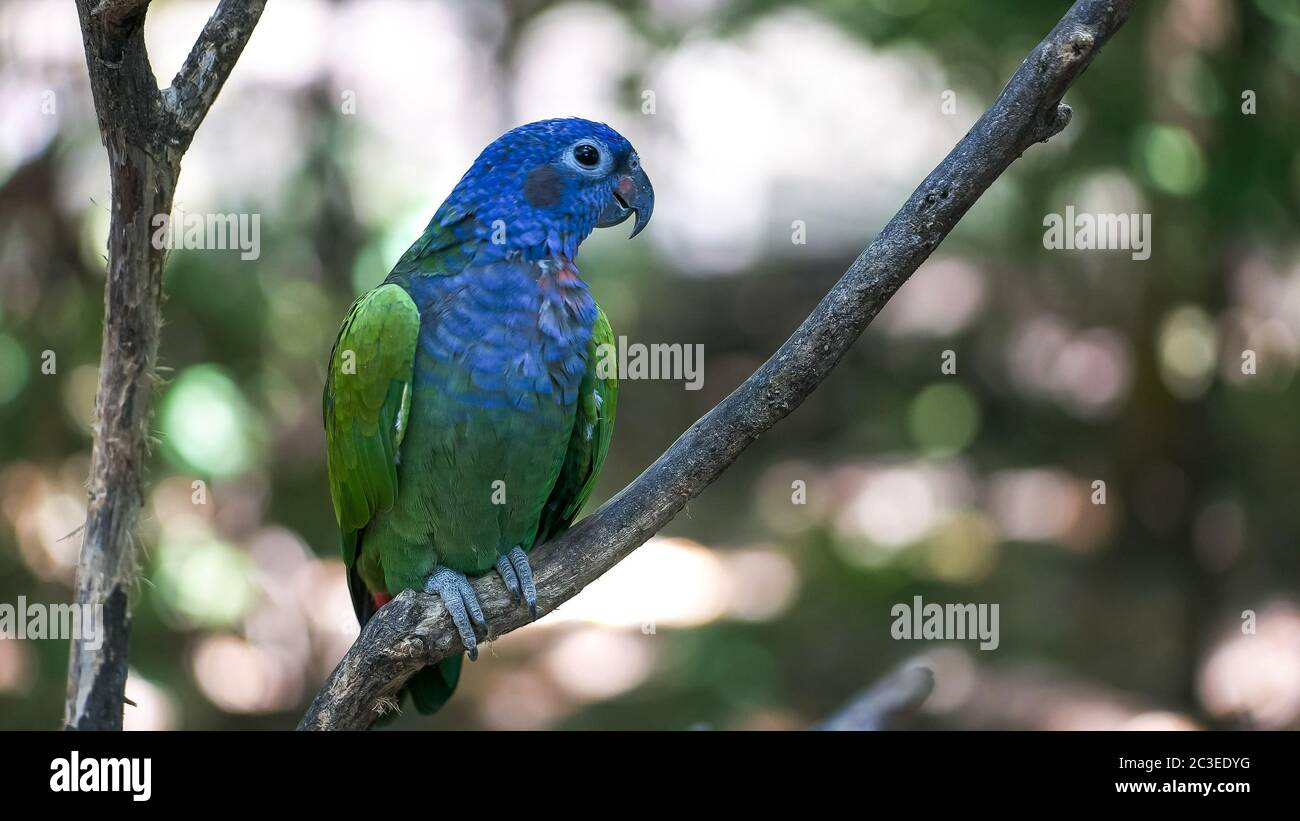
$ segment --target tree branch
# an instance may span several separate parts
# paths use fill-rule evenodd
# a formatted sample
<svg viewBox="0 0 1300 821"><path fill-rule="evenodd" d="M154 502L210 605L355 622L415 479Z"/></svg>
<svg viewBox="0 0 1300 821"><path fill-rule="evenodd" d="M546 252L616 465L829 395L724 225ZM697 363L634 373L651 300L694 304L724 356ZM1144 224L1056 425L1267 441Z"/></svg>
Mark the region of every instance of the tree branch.
<svg viewBox="0 0 1300 821"><path fill-rule="evenodd" d="M749 444L796 408L821 383L888 300L932 252L978 198L1027 148L1060 132L1070 121L1070 108L1059 102L1066 91L1130 14L1136 0L1079 0L1019 67L995 103L921 185L784 345L736 390L691 427L641 475L595 513L533 553L540 614L551 612L641 545L725 470ZM405 590L372 618L315 698L300 723L299 729L365 729L411 673L464 650L441 601L429 594ZM525 609L515 606L495 574L473 581L495 636L529 623Z"/></svg>
<svg viewBox="0 0 1300 821"><path fill-rule="evenodd" d="M911 665L897 669L856 696L843 709L813 729L832 731L871 731L885 729L894 718L915 712L934 690L934 674L929 668L919 665Z"/></svg>
<svg viewBox="0 0 1300 821"><path fill-rule="evenodd" d="M152 242L154 215L170 214L181 158L189 140L242 46L264 3L223 2L214 19L225 14L238 19L239 45L219 51L228 58L201 108L195 104L186 116L189 131L178 140L150 66L142 32L149 0L76 0L100 132L107 151L112 188L103 331L86 520L76 576L76 603L98 614L102 644L79 638L71 643L65 725L77 729L121 729L130 624L128 591L135 577L132 544L143 491L161 314L162 278L165 250Z"/></svg>
<svg viewBox="0 0 1300 821"><path fill-rule="evenodd" d="M222 0L204 27L170 87L163 92L165 104L172 117L172 137L179 152L185 151L243 50L266 5L266 0Z"/></svg>
<svg viewBox="0 0 1300 821"><path fill-rule="evenodd" d="M101 0L91 11L91 15L100 19L106 23L117 23L138 12L143 12L151 0Z"/></svg>

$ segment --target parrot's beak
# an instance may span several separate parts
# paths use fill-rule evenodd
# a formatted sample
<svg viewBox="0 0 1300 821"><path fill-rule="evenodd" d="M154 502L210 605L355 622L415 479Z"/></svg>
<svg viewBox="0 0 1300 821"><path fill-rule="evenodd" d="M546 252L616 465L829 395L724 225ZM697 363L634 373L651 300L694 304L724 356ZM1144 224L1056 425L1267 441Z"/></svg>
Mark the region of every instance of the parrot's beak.
<svg viewBox="0 0 1300 821"><path fill-rule="evenodd" d="M628 166L618 177L611 200L598 218L597 227L609 227L623 223L634 211L636 215L634 227L629 239L639 234L650 221L654 204L654 193L651 183L637 160L633 159Z"/></svg>

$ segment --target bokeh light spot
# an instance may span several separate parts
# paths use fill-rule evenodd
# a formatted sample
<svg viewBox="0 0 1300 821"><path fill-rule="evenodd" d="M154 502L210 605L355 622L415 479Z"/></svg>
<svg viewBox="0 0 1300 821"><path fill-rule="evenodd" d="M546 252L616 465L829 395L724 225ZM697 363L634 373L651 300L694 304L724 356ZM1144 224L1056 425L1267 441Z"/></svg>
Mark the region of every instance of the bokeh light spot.
<svg viewBox="0 0 1300 821"><path fill-rule="evenodd" d="M252 565L247 555L230 545L219 541L207 541L195 544L165 544L162 548L159 567L153 578L158 590L168 608L196 624L207 626L234 625L248 610L255 594L252 578Z"/></svg>
<svg viewBox="0 0 1300 821"><path fill-rule="evenodd" d="M1148 176L1159 189L1168 193L1183 196L1190 195L1200 189L1205 180L1205 159L1198 144L1189 132L1179 127L1167 126L1156 126L1149 129L1144 136L1141 149L1143 162Z"/></svg>
<svg viewBox="0 0 1300 821"><path fill-rule="evenodd" d="M16 398L25 388L29 375L26 355L20 343L11 336L0 334L0 405L6 404Z"/></svg>
<svg viewBox="0 0 1300 821"><path fill-rule="evenodd" d="M228 476L240 473L251 465L254 448L256 422L236 383L220 368L213 365L200 365L183 370L163 400L161 416L165 452L183 467L214 476Z"/></svg>
<svg viewBox="0 0 1300 821"><path fill-rule="evenodd" d="M968 389L956 383L936 383L922 390L912 401L908 415L908 427L913 440L926 455L934 457L948 456L961 452L975 439L980 427L980 411L976 400Z"/></svg>
<svg viewBox="0 0 1300 821"><path fill-rule="evenodd" d="M1173 394L1183 399L1195 399L1204 393L1213 377L1216 363L1217 333L1213 321L1205 311L1195 306L1183 306L1172 311L1162 324L1157 342L1162 379Z"/></svg>

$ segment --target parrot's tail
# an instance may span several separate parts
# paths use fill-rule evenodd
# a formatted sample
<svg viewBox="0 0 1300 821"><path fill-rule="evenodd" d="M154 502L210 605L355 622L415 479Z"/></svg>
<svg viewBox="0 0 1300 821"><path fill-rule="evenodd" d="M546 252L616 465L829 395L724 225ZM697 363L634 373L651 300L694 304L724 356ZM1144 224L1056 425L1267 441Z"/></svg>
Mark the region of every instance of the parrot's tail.
<svg viewBox="0 0 1300 821"><path fill-rule="evenodd" d="M436 712L449 700L456 688L462 667L463 655L457 655L418 671L407 683L403 691L409 692L419 713L426 715Z"/></svg>

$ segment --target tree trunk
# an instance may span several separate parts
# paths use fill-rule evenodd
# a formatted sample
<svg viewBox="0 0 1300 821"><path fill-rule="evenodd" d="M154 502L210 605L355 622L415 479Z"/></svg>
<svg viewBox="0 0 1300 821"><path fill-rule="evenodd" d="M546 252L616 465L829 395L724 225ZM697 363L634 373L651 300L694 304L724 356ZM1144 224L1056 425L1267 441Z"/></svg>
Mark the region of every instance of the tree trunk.
<svg viewBox="0 0 1300 821"><path fill-rule="evenodd" d="M112 198L105 297L105 316L95 413L94 442L88 488L88 508L76 577L76 603L94 614L97 640L74 639L71 646L65 718L68 729L122 729L130 625L129 592L136 570L133 547L137 517L144 501L144 471L149 449L149 428L161 318L162 278L166 249L153 242L155 216L170 215L182 155L255 26L266 0L222 0L166 95L158 90L142 36L149 0L76 0L99 127L108 153Z"/></svg>

